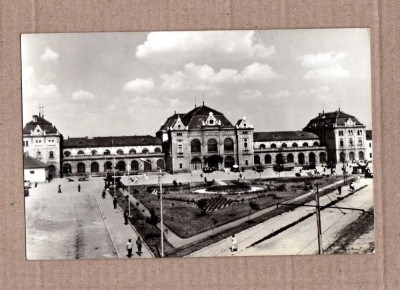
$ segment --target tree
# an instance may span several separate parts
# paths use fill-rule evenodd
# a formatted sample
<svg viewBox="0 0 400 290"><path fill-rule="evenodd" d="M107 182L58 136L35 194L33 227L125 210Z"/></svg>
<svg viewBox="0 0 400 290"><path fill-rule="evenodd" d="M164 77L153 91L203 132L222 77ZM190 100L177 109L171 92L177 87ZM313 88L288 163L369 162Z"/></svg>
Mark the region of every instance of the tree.
<svg viewBox="0 0 400 290"><path fill-rule="evenodd" d="M160 222L160 218L156 215L155 211L152 207L150 210L150 216L147 221L150 224L155 226Z"/></svg>
<svg viewBox="0 0 400 290"><path fill-rule="evenodd" d="M202 215L206 215L207 212L206 211L208 203L208 199L201 199L199 200L198 200L196 204L197 204L197 206L201 209L201 213Z"/></svg>
<svg viewBox="0 0 400 290"><path fill-rule="evenodd" d="M260 207L258 203L253 201L250 201L249 203L250 209L249 213L249 217L250 219L250 215L252 210L256 211L260 210Z"/></svg>

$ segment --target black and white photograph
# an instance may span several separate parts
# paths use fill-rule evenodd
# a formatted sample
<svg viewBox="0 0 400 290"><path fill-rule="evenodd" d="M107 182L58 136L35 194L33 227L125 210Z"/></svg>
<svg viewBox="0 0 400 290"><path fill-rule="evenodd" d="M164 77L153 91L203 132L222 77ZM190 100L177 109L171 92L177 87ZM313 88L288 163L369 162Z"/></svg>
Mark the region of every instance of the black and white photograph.
<svg viewBox="0 0 400 290"><path fill-rule="evenodd" d="M186 257L369 254L375 253L371 81L371 55L370 30L366 28L343 29L232 30L218 31L121 32L21 34L23 153L26 238L26 259L31 260L171 258Z"/></svg>

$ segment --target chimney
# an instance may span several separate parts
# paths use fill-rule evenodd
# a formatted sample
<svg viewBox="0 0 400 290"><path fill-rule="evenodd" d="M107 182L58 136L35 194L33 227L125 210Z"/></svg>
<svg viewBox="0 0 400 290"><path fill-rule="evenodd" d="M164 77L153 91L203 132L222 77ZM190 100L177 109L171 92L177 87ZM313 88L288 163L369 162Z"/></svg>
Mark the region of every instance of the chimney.
<svg viewBox="0 0 400 290"><path fill-rule="evenodd" d="M39 117L37 115L33 115L33 120L36 124L37 121L37 117Z"/></svg>

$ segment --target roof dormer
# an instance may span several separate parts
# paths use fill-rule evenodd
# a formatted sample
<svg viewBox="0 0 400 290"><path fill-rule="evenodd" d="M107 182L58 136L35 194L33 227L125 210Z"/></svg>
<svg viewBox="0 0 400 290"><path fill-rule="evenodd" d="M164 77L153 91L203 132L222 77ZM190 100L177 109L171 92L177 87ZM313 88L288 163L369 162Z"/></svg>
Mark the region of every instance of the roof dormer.
<svg viewBox="0 0 400 290"><path fill-rule="evenodd" d="M211 111L210 113L209 111L209 115L206 120L207 121L203 121L202 124L204 126L219 126L221 125L221 121L216 118Z"/></svg>
<svg viewBox="0 0 400 290"><path fill-rule="evenodd" d="M171 130L186 130L188 129L183 123L180 117L178 115L177 121L176 119L175 125L174 123L171 127Z"/></svg>
<svg viewBox="0 0 400 290"><path fill-rule="evenodd" d="M239 129L253 129L253 125L249 124L245 116L243 116L243 118L239 120L238 121L236 127Z"/></svg>

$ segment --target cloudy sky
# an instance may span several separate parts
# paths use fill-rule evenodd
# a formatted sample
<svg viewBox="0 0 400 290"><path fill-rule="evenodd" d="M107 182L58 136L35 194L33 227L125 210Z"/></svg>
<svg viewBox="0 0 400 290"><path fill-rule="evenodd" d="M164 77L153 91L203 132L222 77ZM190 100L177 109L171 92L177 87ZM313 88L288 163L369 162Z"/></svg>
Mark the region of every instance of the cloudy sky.
<svg viewBox="0 0 400 290"><path fill-rule="evenodd" d="M155 134L163 122L176 111L182 113L189 111L204 100L206 105L224 113L233 124L244 115L257 131L300 130L321 111L334 111L340 106L341 110L358 117L370 129L372 125L371 114L370 47L369 30L364 29L318 30L221 31L191 32L111 33L51 34L30 34L22 36L22 70L23 112L24 124L32 120L32 115L37 114L39 105L43 105L45 118L54 123L65 137Z"/></svg>

